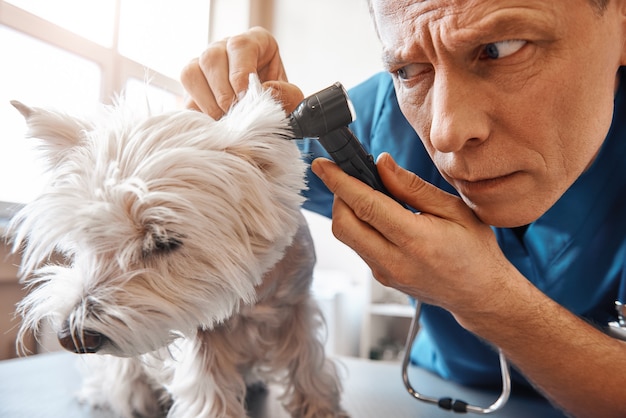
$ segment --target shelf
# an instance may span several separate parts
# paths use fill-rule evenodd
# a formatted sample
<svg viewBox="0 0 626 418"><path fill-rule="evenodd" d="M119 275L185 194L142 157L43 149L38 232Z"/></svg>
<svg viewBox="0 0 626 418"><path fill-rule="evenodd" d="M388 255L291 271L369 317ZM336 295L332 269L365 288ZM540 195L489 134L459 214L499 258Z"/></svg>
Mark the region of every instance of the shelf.
<svg viewBox="0 0 626 418"><path fill-rule="evenodd" d="M372 303L369 308L370 314L382 316L389 316L398 317L413 318L415 310L413 306L404 304L390 303Z"/></svg>

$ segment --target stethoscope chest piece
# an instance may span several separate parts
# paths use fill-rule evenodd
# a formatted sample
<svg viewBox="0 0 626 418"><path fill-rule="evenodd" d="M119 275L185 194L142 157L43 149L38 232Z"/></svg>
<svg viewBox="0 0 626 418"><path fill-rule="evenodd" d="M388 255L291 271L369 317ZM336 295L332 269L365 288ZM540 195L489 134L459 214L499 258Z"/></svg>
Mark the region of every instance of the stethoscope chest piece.
<svg viewBox="0 0 626 418"><path fill-rule="evenodd" d="M615 306L617 313L618 321L609 322L607 329L608 334L617 339L621 340L626 341L626 320L625 316L626 310L626 306L619 301L615 301Z"/></svg>

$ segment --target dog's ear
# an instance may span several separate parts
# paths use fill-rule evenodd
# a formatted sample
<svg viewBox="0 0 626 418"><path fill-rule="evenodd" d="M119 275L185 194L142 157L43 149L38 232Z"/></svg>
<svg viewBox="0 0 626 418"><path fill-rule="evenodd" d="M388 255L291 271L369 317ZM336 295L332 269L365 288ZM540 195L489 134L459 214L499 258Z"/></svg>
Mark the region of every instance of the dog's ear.
<svg viewBox="0 0 626 418"><path fill-rule="evenodd" d="M42 139L39 149L44 153L43 157L53 166L62 160L68 149L73 147L81 143L84 136L84 132L91 129L91 124L63 113L40 108L30 107L18 101L14 100L10 102L22 115L25 119L28 128L27 137Z"/></svg>
<svg viewBox="0 0 626 418"><path fill-rule="evenodd" d="M278 175L273 171L278 167L280 172L285 164L285 158L294 158L283 154L294 150L292 145L286 145L293 136L288 124L287 114L282 108L281 104L273 97L270 91L263 89L256 74L250 74L248 90L238 100L224 117L218 122L227 125L227 131L236 139L228 145L227 150L249 161L257 166L267 174ZM282 165L276 163L282 161Z"/></svg>
<svg viewBox="0 0 626 418"><path fill-rule="evenodd" d="M227 124L231 132L236 133L239 138L257 133L264 134L280 134L286 137L289 136L289 132L287 116L279 101L273 97L271 90L264 90L257 75L253 73L249 77L249 86L245 93L241 95L220 122Z"/></svg>

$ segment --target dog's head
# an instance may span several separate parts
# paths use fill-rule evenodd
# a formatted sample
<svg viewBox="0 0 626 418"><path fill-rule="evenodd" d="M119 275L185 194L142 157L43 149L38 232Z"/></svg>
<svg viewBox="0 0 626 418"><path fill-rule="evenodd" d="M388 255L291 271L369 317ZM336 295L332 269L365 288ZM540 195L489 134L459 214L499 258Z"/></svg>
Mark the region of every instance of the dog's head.
<svg viewBox="0 0 626 418"><path fill-rule="evenodd" d="M31 328L36 331L43 322L50 322L63 344L80 352L96 352L130 356L158 349L180 336L211 327L233 314L241 304L252 303L263 274L279 260L297 230L305 166L295 144L291 141L286 114L268 92L263 92L256 76L251 76L249 89L226 116L217 121L199 112L182 110L163 114L136 116L123 104L106 107L97 119L79 119L53 111L29 107L13 102L27 120L30 137L39 138L42 155L47 163L50 179L43 193L14 217L11 227L15 248L23 252L22 274L33 289L18 308L23 317L22 334ZM57 264L48 262L56 255L64 261Z"/></svg>

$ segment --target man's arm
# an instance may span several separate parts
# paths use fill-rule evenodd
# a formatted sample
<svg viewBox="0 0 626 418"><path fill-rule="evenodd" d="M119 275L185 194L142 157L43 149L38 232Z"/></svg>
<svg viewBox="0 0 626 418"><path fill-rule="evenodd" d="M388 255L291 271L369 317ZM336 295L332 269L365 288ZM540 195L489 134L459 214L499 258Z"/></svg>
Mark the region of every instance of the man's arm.
<svg viewBox="0 0 626 418"><path fill-rule="evenodd" d="M421 212L417 214L405 210L391 199L348 176L329 161L315 160L313 170L335 194L333 209L333 233L362 256L381 283L398 289L427 303L443 307L454 315L461 325L503 349L507 357L553 402L576 417L626 417L626 344L609 337L570 313L534 287L503 255L490 227L482 223L461 200L440 190L397 166L389 156L383 156L378 163L379 174L390 191L398 198Z"/></svg>
<svg viewBox="0 0 626 418"><path fill-rule="evenodd" d="M510 290L510 297L506 298L505 308L487 315L459 318L465 327L502 348L507 358L551 400L566 411L577 417L626 417L626 343L608 336L576 316L547 297L527 281L525 285Z"/></svg>

